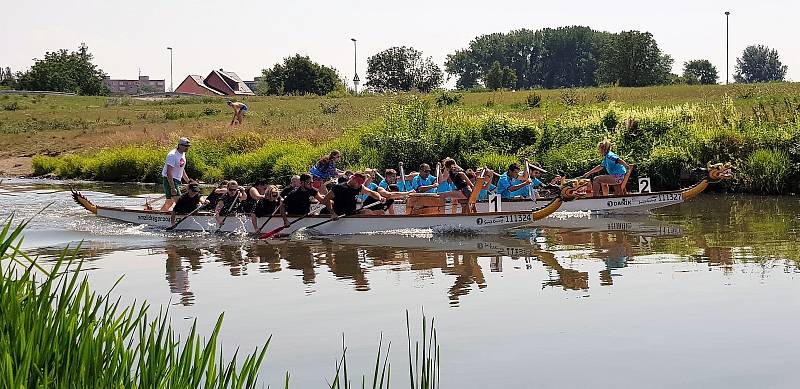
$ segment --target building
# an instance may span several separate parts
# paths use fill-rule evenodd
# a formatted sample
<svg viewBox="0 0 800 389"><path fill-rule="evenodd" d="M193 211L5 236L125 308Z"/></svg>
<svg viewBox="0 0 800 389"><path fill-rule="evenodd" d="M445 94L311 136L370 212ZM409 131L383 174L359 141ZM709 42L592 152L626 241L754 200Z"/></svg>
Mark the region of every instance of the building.
<svg viewBox="0 0 800 389"><path fill-rule="evenodd" d="M150 80L149 76L139 76L138 80L124 80L110 79L110 77L105 77L104 82L109 89L112 95L135 95L144 93L165 92L165 80Z"/></svg>
<svg viewBox="0 0 800 389"><path fill-rule="evenodd" d="M244 81L245 84L249 87L251 91L256 92L257 92L257 86L260 81L263 78L261 77L255 77L253 81Z"/></svg>
<svg viewBox="0 0 800 389"><path fill-rule="evenodd" d="M198 75L189 75L175 90L175 92L202 95L248 96L256 95L248 86L236 73L221 69L217 70L213 70L204 78Z"/></svg>
<svg viewBox="0 0 800 389"><path fill-rule="evenodd" d="M197 75L190 75L179 84L175 91L179 93L185 93L197 95L220 96L224 94L206 85L204 77Z"/></svg>

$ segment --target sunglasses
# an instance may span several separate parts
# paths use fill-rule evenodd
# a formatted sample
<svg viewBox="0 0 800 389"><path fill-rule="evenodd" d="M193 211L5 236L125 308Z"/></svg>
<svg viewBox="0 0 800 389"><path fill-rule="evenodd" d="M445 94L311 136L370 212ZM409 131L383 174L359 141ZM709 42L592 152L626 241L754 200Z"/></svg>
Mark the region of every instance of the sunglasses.
<svg viewBox="0 0 800 389"><path fill-rule="evenodd" d="M424 170L421 172L426 173L431 173L431 170Z"/></svg>

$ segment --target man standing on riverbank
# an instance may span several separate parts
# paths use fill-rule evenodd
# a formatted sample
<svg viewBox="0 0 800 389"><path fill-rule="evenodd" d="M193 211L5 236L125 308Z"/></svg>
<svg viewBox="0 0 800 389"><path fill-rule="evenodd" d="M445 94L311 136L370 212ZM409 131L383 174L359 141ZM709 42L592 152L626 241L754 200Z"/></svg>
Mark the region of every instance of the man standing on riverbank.
<svg viewBox="0 0 800 389"><path fill-rule="evenodd" d="M171 150L167 155L165 164L162 170L162 177L164 193L167 199L161 209L162 212L168 212L181 194L180 189L181 181L189 182L191 180L185 172L186 160L186 153L190 146L189 138L181 137L175 149Z"/></svg>

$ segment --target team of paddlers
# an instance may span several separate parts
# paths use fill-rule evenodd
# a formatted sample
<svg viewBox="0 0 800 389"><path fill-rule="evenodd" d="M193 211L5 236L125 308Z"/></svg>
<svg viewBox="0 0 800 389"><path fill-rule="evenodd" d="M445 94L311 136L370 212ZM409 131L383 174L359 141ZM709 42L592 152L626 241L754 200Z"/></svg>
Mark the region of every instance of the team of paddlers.
<svg viewBox="0 0 800 389"><path fill-rule="evenodd" d="M491 191L504 199L537 198L539 188L558 188L562 177L556 176L546 185L540 179L543 170L524 161L523 168L515 163L510 164L505 173L499 174L485 168L476 171L462 169L453 158L447 158L436 164L435 175L428 163L421 164L418 170L405 174L401 163L400 170L386 169L382 176L377 169L367 169L362 172L343 171L336 167L342 156L339 151L334 150L320 159L306 172L291 177L290 184L281 189L261 178L246 188L233 180L220 182L206 197L201 196L200 184L188 177L185 170L190 140L181 137L176 148L168 153L162 173L164 193L167 199L160 211L172 211L173 223L176 214L190 214L202 210L213 212L219 225L227 215L238 213L251 215L254 230L258 231L257 218L277 216L282 218L285 225L289 224L287 215L300 216L312 213L312 204L317 203L326 206L319 212L329 214L334 218L357 213L368 214L394 214L394 201L403 199L413 193L427 193L451 200L454 204L463 203L472 195L478 175L490 177L487 184L480 189L478 200L485 200ZM585 178L604 169L609 174L594 177L594 193L600 194L599 187L604 184L611 185L619 184L632 167L611 151L611 144L608 140L598 143L598 150L603 158L601 163L582 176Z"/></svg>

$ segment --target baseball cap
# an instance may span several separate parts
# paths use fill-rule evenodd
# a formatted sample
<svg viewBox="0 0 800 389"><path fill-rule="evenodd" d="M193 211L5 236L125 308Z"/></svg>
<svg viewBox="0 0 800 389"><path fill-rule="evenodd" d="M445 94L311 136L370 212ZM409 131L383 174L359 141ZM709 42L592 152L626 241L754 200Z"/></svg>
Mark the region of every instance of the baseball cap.
<svg viewBox="0 0 800 389"><path fill-rule="evenodd" d="M178 145L189 146L190 144L189 138L183 137L179 139Z"/></svg>

